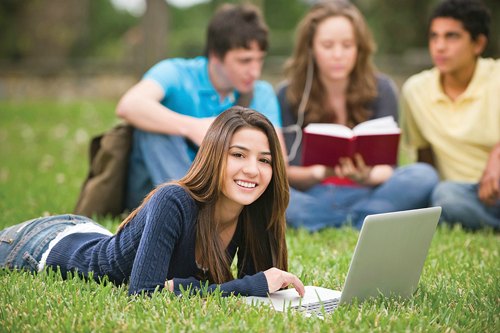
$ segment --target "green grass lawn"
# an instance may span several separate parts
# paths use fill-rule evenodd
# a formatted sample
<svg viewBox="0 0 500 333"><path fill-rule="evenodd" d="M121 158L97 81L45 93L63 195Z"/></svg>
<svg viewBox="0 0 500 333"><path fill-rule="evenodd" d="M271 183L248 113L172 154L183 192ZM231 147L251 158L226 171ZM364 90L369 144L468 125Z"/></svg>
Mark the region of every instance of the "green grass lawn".
<svg viewBox="0 0 500 333"><path fill-rule="evenodd" d="M26 273L0 270L0 332L79 332L100 331L104 332L163 331L266 331L411 332L500 332L500 237L490 231L472 233L456 228L439 227L434 237L417 292L412 299L404 301L399 300L377 299L354 305L341 307L323 320L304 317L296 313L277 313L264 306L253 307L247 305L238 297L223 298L216 294L205 297L176 297L163 292L150 297L128 297L126 286L117 287L112 284L88 282L75 278L64 281L55 273L44 273L36 276ZM108 128L117 121L114 115L114 102L0 102L0 229L40 215L72 212L82 182L87 171L87 150L90 137ZM321 285L333 289L341 289L357 239L357 232L347 228L326 230L314 234L290 229L286 234L289 246L290 270L295 273L307 284ZM98 221L114 231L119 220L103 219Z"/></svg>

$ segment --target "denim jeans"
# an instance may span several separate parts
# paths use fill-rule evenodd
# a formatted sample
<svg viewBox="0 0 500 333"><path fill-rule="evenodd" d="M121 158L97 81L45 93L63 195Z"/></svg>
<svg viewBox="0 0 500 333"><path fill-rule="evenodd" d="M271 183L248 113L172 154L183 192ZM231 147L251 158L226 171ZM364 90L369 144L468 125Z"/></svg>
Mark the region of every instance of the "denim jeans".
<svg viewBox="0 0 500 333"><path fill-rule="evenodd" d="M437 185L432 194L431 201L433 205L438 205L442 207L442 213L440 221L452 224L458 223L468 229L477 229L488 226L500 231L500 200L497 200L495 205L488 206L481 202L478 196L478 184L472 183L463 183L459 182L445 181Z"/></svg>
<svg viewBox="0 0 500 333"><path fill-rule="evenodd" d="M396 169L390 179L376 187L361 187L339 186L328 184L319 184L306 191L301 191L291 188L290 203L286 212L288 224L293 227L301 227L311 231L316 231L328 227L338 227L348 224L360 229L366 215L428 207L431 194L439 179L437 173L430 165L423 163L417 163Z"/></svg>
<svg viewBox="0 0 500 333"><path fill-rule="evenodd" d="M38 265L43 254L48 249L50 241L54 239L58 234L68 227L83 223L95 223L91 219L81 216L68 214L66 215L60 215L36 218L10 227L0 231L0 267L11 269L24 269L35 272L38 272Z"/></svg>
<svg viewBox="0 0 500 333"><path fill-rule="evenodd" d="M165 182L180 179L186 174L192 162L192 158L189 153L189 147L187 142L183 137L158 134L135 129L134 131L132 148L129 160L129 166L127 183L126 198L125 205L130 210L136 208L144 198L154 187Z"/></svg>

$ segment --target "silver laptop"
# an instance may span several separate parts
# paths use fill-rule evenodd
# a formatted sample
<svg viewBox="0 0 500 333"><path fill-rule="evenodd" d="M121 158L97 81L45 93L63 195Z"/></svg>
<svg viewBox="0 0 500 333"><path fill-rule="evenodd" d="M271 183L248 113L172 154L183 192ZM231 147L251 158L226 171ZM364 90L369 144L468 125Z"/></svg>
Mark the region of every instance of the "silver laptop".
<svg viewBox="0 0 500 333"><path fill-rule="evenodd" d="M251 304L268 303L275 309L279 311L285 311L290 308L321 317L326 313L332 312L339 304L348 303L355 299L362 301L368 298L379 296L409 298L416 290L429 247L441 213L441 206L421 209L395 212L367 216L361 229L342 292L321 287L305 286L305 296L301 299L293 288L279 291L271 294L267 297L245 297L246 302Z"/></svg>

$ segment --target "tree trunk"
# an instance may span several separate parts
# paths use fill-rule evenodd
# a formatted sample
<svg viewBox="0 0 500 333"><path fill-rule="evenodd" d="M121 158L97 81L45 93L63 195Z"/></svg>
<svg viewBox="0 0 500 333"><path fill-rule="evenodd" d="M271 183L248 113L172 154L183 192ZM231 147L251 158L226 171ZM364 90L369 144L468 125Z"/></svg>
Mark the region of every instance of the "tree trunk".
<svg viewBox="0 0 500 333"><path fill-rule="evenodd" d="M142 60L140 65L144 71L166 56L168 37L168 7L165 0L146 0L146 11L142 19L141 25L142 25L143 44L139 52L142 52Z"/></svg>
<svg viewBox="0 0 500 333"><path fill-rule="evenodd" d="M18 48L22 59L28 66L33 66L40 70L47 73L51 73L61 70L67 63L68 58L79 38L86 33L88 14L88 0L53 0L49 1L33 0L25 1L21 8L16 24Z"/></svg>

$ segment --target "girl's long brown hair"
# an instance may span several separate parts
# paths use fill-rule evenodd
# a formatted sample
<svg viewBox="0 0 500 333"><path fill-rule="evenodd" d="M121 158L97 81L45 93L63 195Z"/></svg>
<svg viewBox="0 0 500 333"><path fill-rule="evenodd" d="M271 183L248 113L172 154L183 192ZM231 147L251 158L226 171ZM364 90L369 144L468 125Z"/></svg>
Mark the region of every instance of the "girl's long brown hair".
<svg viewBox="0 0 500 333"><path fill-rule="evenodd" d="M302 97L306 81L308 62L313 60L313 41L318 25L329 17L340 16L347 18L352 24L356 40L358 53L355 66L350 75L346 94L346 104L348 115L348 126L353 126L368 119L371 115L366 106L376 97L377 91L374 65L371 58L375 48L375 44L363 16L355 6L344 0L335 0L333 1L321 1L312 7L299 24L296 33L296 42L292 57L285 63L285 74L289 83L286 96L297 116L298 106ZM337 122L333 112L327 112L326 93L324 86L319 78L317 65L314 63L314 72L311 92L305 110L304 126L313 122Z"/></svg>
<svg viewBox="0 0 500 333"><path fill-rule="evenodd" d="M289 190L286 176L285 165L277 135L273 126L265 116L253 110L237 106L227 110L217 117L209 129L202 143L194 161L186 175L182 179L173 183L184 187L198 204L199 210L196 227L196 243L195 247L196 257L202 267L208 268L208 277L211 282L219 284L233 279L230 267L231 263L228 255L221 243L215 218L215 205L221 194L223 181L230 142L235 132L242 128L254 128L260 130L267 136L272 157L272 178L266 190L255 202L243 208L239 221L243 228L243 248L238 249L245 252L243 263L239 263L238 267L244 267L247 260L251 260L257 272L273 267L284 270L288 269L286 240L285 235L286 224L285 219L285 212L289 199ZM156 188L146 197L141 205L126 218L118 228L118 232L135 217L137 213L157 190Z"/></svg>

